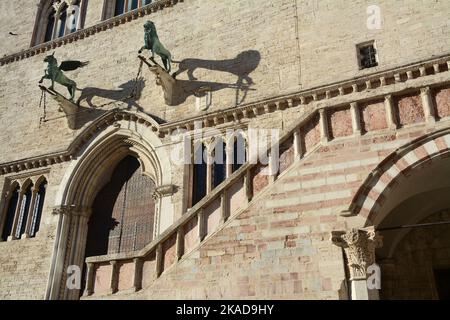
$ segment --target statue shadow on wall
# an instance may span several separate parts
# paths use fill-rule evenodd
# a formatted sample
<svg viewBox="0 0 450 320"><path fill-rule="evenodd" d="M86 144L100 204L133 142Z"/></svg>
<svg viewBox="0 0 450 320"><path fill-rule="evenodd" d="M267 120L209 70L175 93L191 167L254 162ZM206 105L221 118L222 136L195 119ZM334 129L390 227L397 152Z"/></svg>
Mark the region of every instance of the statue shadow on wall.
<svg viewBox="0 0 450 320"><path fill-rule="evenodd" d="M249 91L256 90L251 88L255 83L249 75L259 66L261 59L261 54L255 50L249 50L239 53L235 58L223 60L207 60L192 58L185 59L181 61L173 61L173 64L178 64L178 70L172 75L175 79L186 71L189 80L177 80L178 85L183 90L178 90L174 105L178 105L186 101L189 96L193 95L203 88L207 88L212 92L218 91L223 89L230 88L235 89L235 101L236 107L245 101ZM197 69L203 69L228 73L232 74L237 77L236 83L232 84L215 82L201 81L194 76ZM241 96L241 91L244 94Z"/></svg>
<svg viewBox="0 0 450 320"><path fill-rule="evenodd" d="M137 102L141 99L142 92L145 87L145 79L141 77L136 80L130 80L118 86L119 89L106 89L95 87L86 87L81 90L81 94L77 101L80 112L83 116L79 117L78 124L81 125L95 119L109 110L103 109L109 106L110 107L129 109L134 109L138 111L146 113L142 107ZM100 105L96 105L93 101L95 97L110 100L110 101ZM165 122L163 119L147 113L149 115L160 124ZM88 107L82 106L87 103Z"/></svg>
<svg viewBox="0 0 450 320"><path fill-rule="evenodd" d="M81 94L78 100L77 99L77 104L80 105L85 101L90 108L98 109L110 105L114 105L115 102L122 102L126 104L128 109L134 107L140 111L144 110L137 102L140 98L143 90L145 86L145 80L142 78L135 80L130 80L118 86L121 89L114 90L106 89L95 87L86 87L81 90ZM95 97L111 100L111 102L105 103L101 105L96 105L92 102Z"/></svg>

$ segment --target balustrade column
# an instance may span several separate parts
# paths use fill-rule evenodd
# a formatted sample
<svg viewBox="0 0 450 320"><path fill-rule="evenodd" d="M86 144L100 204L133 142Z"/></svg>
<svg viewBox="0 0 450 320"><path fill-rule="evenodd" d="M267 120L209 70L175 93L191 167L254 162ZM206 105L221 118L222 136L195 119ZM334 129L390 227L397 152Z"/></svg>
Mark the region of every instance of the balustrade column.
<svg viewBox="0 0 450 320"><path fill-rule="evenodd" d="M136 292L141 290L142 289L143 273L143 259L139 258L135 258L134 261L134 276L133 283L134 289Z"/></svg>
<svg viewBox="0 0 450 320"><path fill-rule="evenodd" d="M329 135L329 131L327 118L327 114L325 109L321 109L319 110L320 120L320 131L322 143L326 143L330 140Z"/></svg>
<svg viewBox="0 0 450 320"><path fill-rule="evenodd" d="M87 296L89 296L93 295L94 291L94 283L95 269L95 265L92 263L87 263L86 282L85 291L84 295Z"/></svg>
<svg viewBox="0 0 450 320"><path fill-rule="evenodd" d="M421 95L425 118L427 122L432 123L436 122L436 117L434 109L430 91L430 87L426 87L421 89Z"/></svg>
<svg viewBox="0 0 450 320"><path fill-rule="evenodd" d="M111 276L110 289L109 294L113 294L117 292L118 291L119 279L119 263L116 261L110 261L111 267Z"/></svg>
<svg viewBox="0 0 450 320"><path fill-rule="evenodd" d="M177 230L176 245L176 256L178 261L181 259L184 254L184 239L185 239L184 235L184 231L182 227L181 228Z"/></svg>
<svg viewBox="0 0 450 320"><path fill-rule="evenodd" d="M244 176L244 187L245 195L247 203L248 203L252 200L253 196L252 191L252 184L251 171L249 170L248 169Z"/></svg>
<svg viewBox="0 0 450 320"><path fill-rule="evenodd" d="M278 142L274 144L273 144L269 153L268 174L269 172L269 182L274 182L277 178L279 173L280 165L280 161L279 146Z"/></svg>
<svg viewBox="0 0 450 320"><path fill-rule="evenodd" d="M350 108L352 121L353 133L356 135L361 135L362 130L361 129L361 120L359 108L358 104L355 102L350 104Z"/></svg>
<svg viewBox="0 0 450 320"><path fill-rule="evenodd" d="M226 189L224 189L221 195L220 201L221 211L221 223L225 223L228 219L230 215L228 204L228 193Z"/></svg>
<svg viewBox="0 0 450 320"><path fill-rule="evenodd" d="M206 227L205 215L204 214L203 209L200 209L197 215L198 221L198 232L199 242L203 241L206 236L207 232Z"/></svg>
<svg viewBox="0 0 450 320"><path fill-rule="evenodd" d="M394 104L392 95L387 95L385 98L386 117L387 119L388 128L392 130L394 130L398 128L398 127L395 114Z"/></svg>
<svg viewBox="0 0 450 320"><path fill-rule="evenodd" d="M163 271L163 254L162 245L161 243L157 245L156 252L156 277L159 278Z"/></svg>
<svg viewBox="0 0 450 320"><path fill-rule="evenodd" d="M294 137L294 154L295 160L299 160L302 158L303 154L303 150L301 138L301 130L302 129L298 128L294 131L293 135Z"/></svg>

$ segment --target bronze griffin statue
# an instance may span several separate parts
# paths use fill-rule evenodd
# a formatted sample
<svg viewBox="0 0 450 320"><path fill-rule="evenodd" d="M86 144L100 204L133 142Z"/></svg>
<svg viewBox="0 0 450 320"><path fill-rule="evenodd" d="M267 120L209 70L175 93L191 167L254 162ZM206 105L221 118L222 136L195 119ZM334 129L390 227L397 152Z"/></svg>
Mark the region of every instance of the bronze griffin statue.
<svg viewBox="0 0 450 320"><path fill-rule="evenodd" d="M145 44L139 51L139 55L145 49L149 50L153 53L151 59L154 60L155 54L159 55L163 62L165 68L167 72L171 72L171 66L172 58L171 54L163 45L160 41L154 23L148 20L144 25L145 34L144 38Z"/></svg>
<svg viewBox="0 0 450 320"><path fill-rule="evenodd" d="M73 102L77 88L77 84L72 80L68 78L64 75L62 71L72 71L85 66L89 63L87 62L73 61L71 60L67 61L63 61L59 67L53 52L53 54L48 56L44 60L44 62L48 63L47 68L44 75L39 82L41 84L44 79L50 79L51 83L50 90L55 91L54 86L55 82L67 87L70 94L70 101Z"/></svg>

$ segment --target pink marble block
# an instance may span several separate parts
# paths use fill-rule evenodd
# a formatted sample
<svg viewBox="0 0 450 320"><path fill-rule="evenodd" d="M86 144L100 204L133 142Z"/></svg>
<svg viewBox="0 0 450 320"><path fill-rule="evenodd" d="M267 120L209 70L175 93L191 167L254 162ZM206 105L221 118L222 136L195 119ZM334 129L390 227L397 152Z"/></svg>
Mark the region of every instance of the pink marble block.
<svg viewBox="0 0 450 320"><path fill-rule="evenodd" d="M184 230L184 252L185 254L191 252L199 243L199 234L197 217L195 217L192 219L185 225Z"/></svg>
<svg viewBox="0 0 450 320"><path fill-rule="evenodd" d="M221 215L221 202L220 197L218 197L207 206L203 211L206 219L207 230L206 231L207 235L211 234L212 233L217 230L218 226L220 225Z"/></svg>
<svg viewBox="0 0 450 320"><path fill-rule="evenodd" d="M99 265L96 270L95 272L94 291L94 295L106 295L109 293L111 286L112 267L110 263L104 263L106 264Z"/></svg>
<svg viewBox="0 0 450 320"><path fill-rule="evenodd" d="M372 102L362 105L360 110L361 114L361 122L363 132L369 132L381 130L388 128L386 114L386 109L385 104L382 100L377 102Z"/></svg>
<svg viewBox="0 0 450 320"><path fill-rule="evenodd" d="M424 122L425 120L424 109L423 111L422 100L420 94L413 94L397 98L396 101L397 110L399 123L402 126L407 125Z"/></svg>
<svg viewBox="0 0 450 320"><path fill-rule="evenodd" d="M228 195L227 204L230 211L230 215L232 215L238 211L244 208L246 203L246 197L243 178L241 178L241 179L234 183L228 190Z"/></svg>
<svg viewBox="0 0 450 320"><path fill-rule="evenodd" d="M350 108L340 108L338 109L331 110L327 112L328 125L330 132L330 138L337 138L342 137L349 136L353 134L352 119L351 115Z"/></svg>
<svg viewBox="0 0 450 320"><path fill-rule="evenodd" d="M289 139L280 146L279 169L279 174L283 173L286 169L290 167L294 161L294 152L293 137L292 135Z"/></svg>
<svg viewBox="0 0 450 320"><path fill-rule="evenodd" d="M175 234L165 241L164 241L162 245L163 257L163 269L162 271L166 270L175 263L177 258L176 255L176 241L177 235L175 232Z"/></svg>
<svg viewBox="0 0 450 320"><path fill-rule="evenodd" d="M266 166L258 165L256 168L252 169L252 175L253 195L256 196L260 191L266 187L269 183L268 171L264 169L269 168Z"/></svg>
<svg viewBox="0 0 450 320"><path fill-rule="evenodd" d="M151 285L156 279L156 256L155 252L153 252L146 258L143 264L142 277L142 284L143 288L145 288Z"/></svg>
<svg viewBox="0 0 450 320"><path fill-rule="evenodd" d="M435 96L436 103L437 109L437 114L440 119L445 118L450 116L450 88L445 88L447 89L441 89L436 91Z"/></svg>
<svg viewBox="0 0 450 320"><path fill-rule="evenodd" d="M321 139L320 126L319 120L321 116L317 113L313 118L308 121L302 129L303 137L303 144L305 152L309 152L319 143Z"/></svg>
<svg viewBox="0 0 450 320"><path fill-rule="evenodd" d="M128 262L124 262L120 265L119 274L118 291L123 291L131 289L134 287L135 262L131 261L126 261Z"/></svg>

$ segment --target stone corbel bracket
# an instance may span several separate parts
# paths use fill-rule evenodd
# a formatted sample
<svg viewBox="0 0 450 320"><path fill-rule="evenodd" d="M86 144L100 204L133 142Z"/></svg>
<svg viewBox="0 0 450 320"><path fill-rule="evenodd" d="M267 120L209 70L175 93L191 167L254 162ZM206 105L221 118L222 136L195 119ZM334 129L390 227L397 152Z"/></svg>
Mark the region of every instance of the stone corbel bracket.
<svg viewBox="0 0 450 320"><path fill-rule="evenodd" d="M64 112L66 116L67 120L68 126L71 130L75 130L77 127L77 114L79 107L78 105L71 101L65 98L65 97L58 93L49 89L44 86L40 85L39 87L45 92L49 93L54 100L58 103L60 112Z"/></svg>
<svg viewBox="0 0 450 320"><path fill-rule="evenodd" d="M167 105L172 106L176 104L175 102L177 86L177 80L172 77L169 73L153 60L148 61L147 59L140 55L139 54L139 59L148 66L149 70L156 76L156 84L162 87L164 94L164 98Z"/></svg>
<svg viewBox="0 0 450 320"><path fill-rule="evenodd" d="M177 186L173 185L165 185L156 188L154 194L153 192L153 197L155 200L174 195L177 191Z"/></svg>
<svg viewBox="0 0 450 320"><path fill-rule="evenodd" d="M89 217L91 213L91 209L86 208L73 205L63 205L55 207L54 207L52 212L55 216L59 215L63 215L80 216Z"/></svg>

